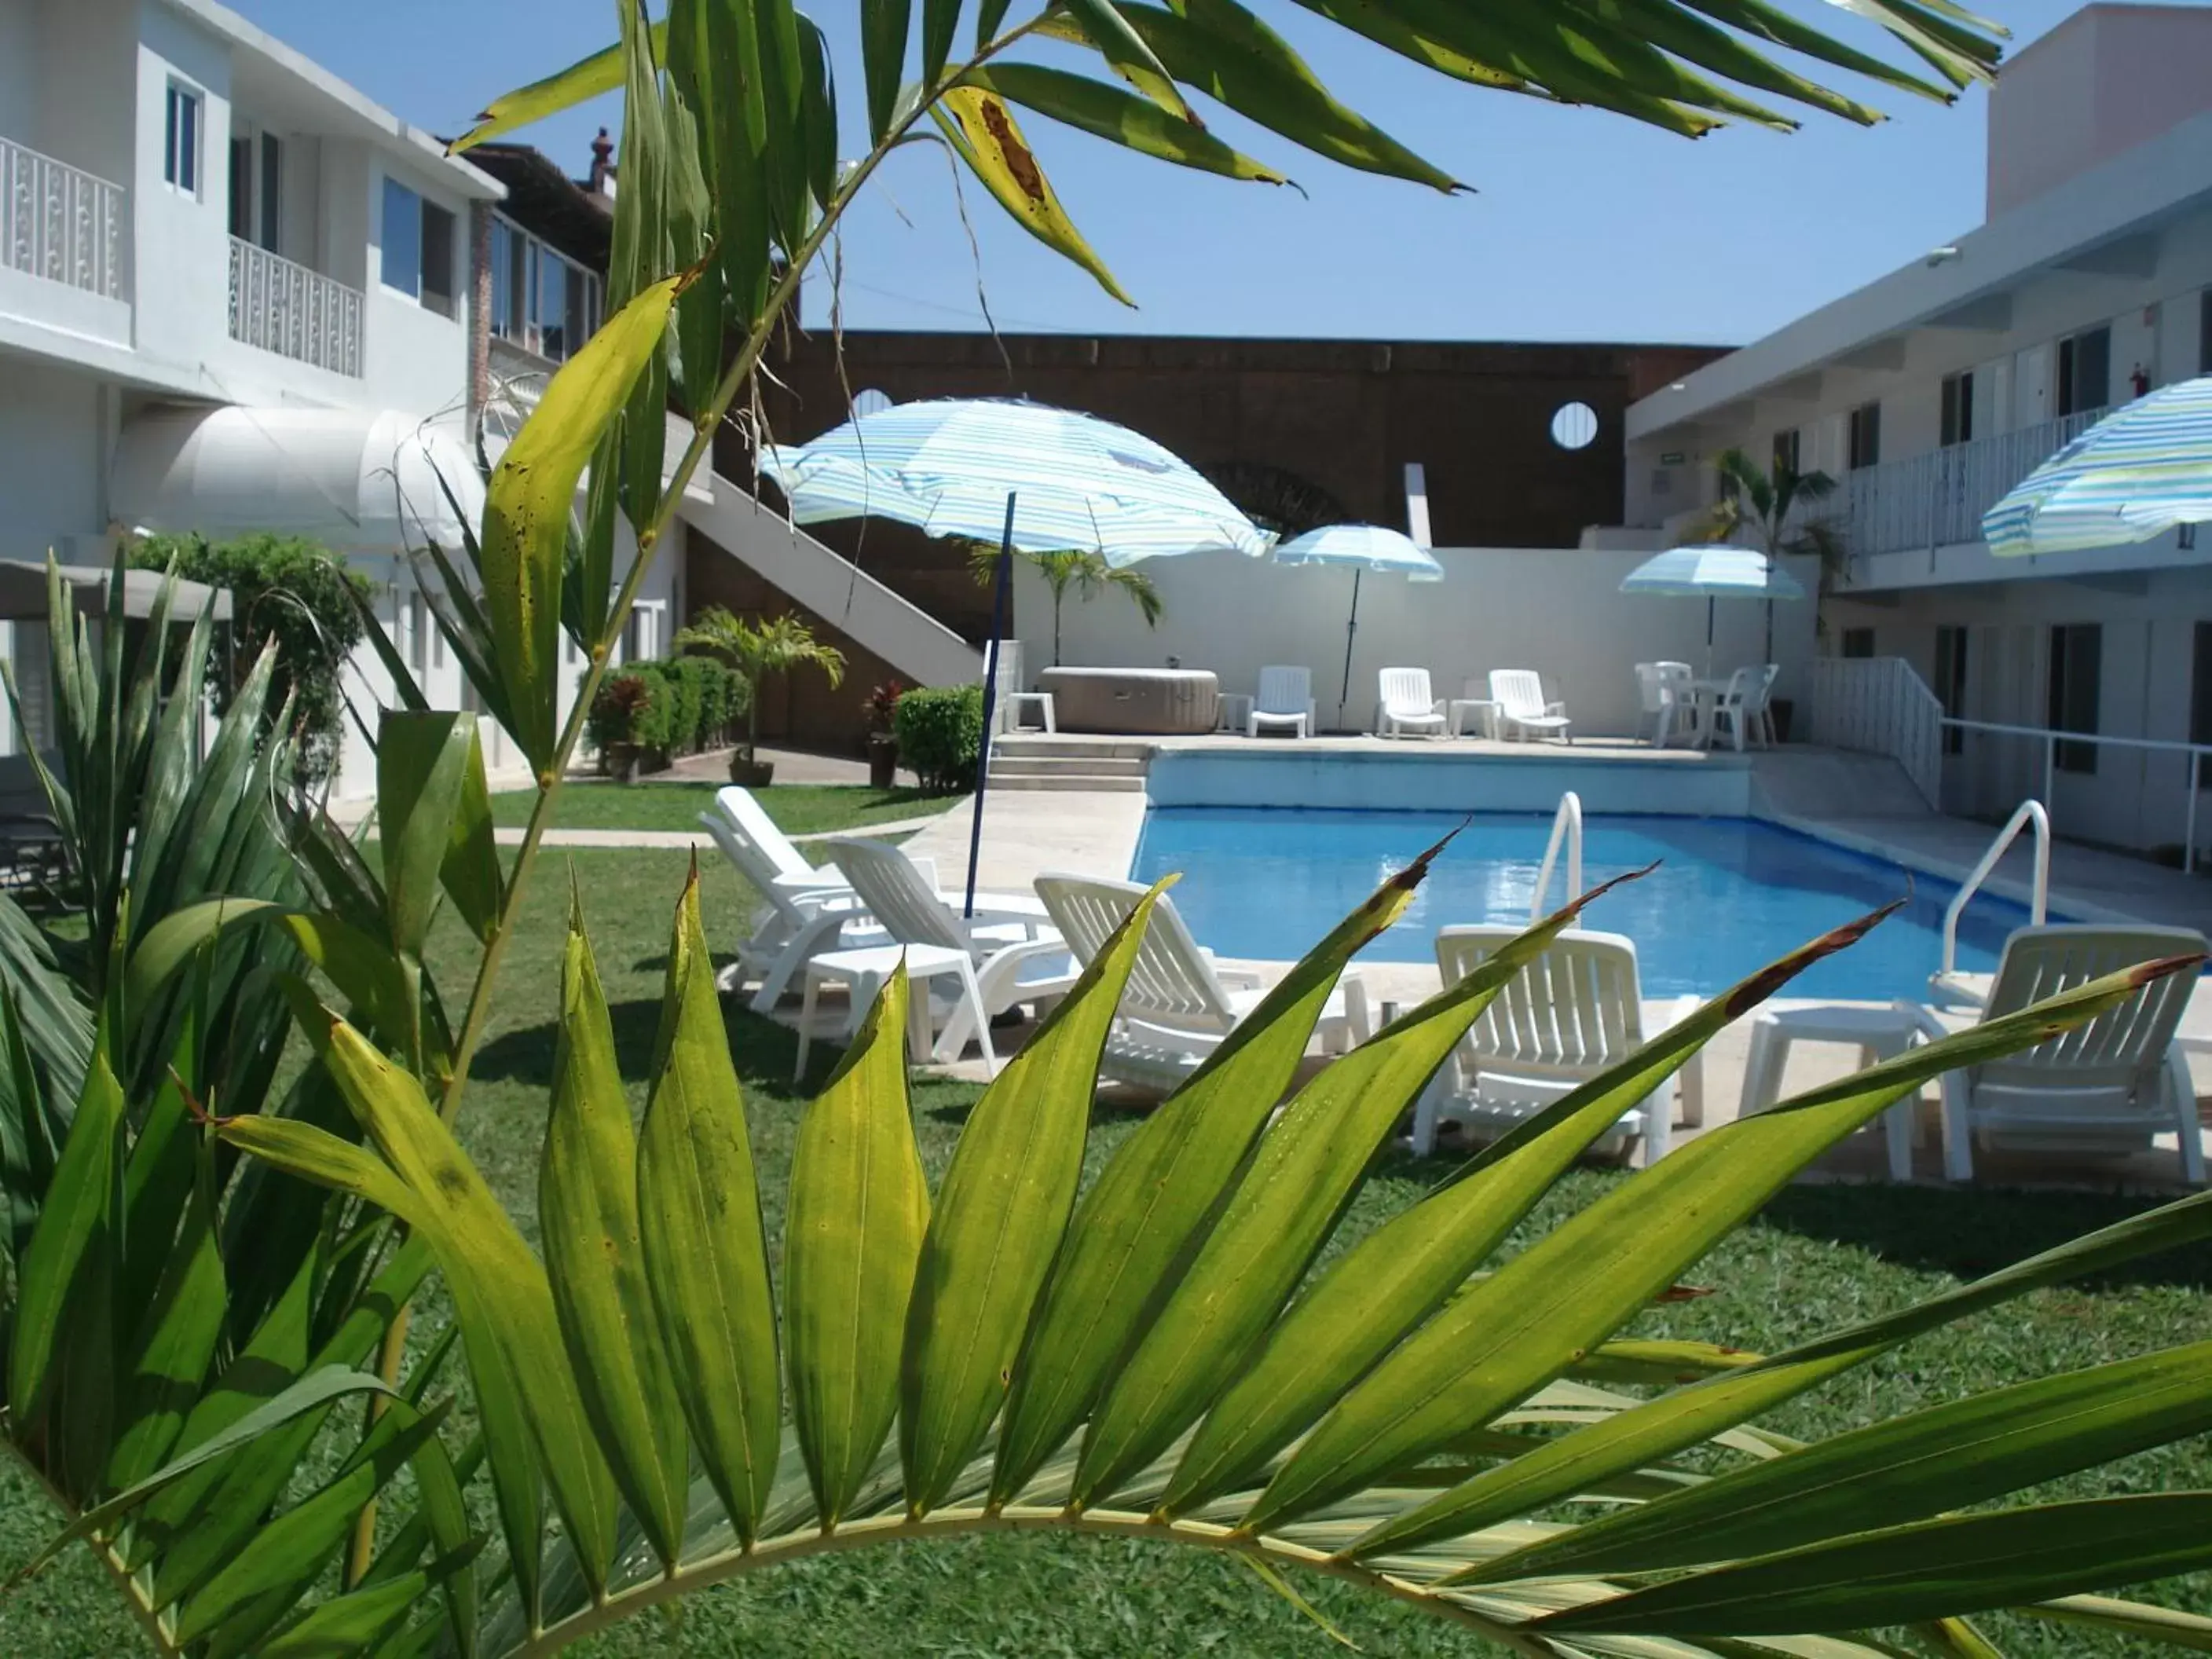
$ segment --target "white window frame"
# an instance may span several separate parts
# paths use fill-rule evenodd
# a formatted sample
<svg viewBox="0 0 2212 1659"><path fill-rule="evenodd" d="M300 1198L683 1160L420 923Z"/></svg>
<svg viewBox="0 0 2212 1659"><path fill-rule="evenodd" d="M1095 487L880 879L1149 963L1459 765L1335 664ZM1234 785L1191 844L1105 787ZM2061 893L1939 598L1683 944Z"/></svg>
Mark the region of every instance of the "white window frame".
<svg viewBox="0 0 2212 1659"><path fill-rule="evenodd" d="M197 201L204 198L207 97L203 89L174 74L167 78L165 94L163 178L166 187L175 194ZM180 143L179 107L188 104L191 109L189 143ZM188 181L179 176L188 169L191 176Z"/></svg>
<svg viewBox="0 0 2212 1659"><path fill-rule="evenodd" d="M654 660L665 647L667 604L666 600L641 600L634 602L621 634L624 663Z"/></svg>

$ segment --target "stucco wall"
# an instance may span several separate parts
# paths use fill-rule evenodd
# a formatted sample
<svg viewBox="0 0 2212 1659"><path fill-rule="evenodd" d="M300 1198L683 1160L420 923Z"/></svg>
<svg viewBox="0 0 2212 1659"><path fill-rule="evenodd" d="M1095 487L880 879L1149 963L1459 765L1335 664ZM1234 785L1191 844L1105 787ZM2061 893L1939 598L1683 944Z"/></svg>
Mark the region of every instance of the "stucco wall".
<svg viewBox="0 0 2212 1659"><path fill-rule="evenodd" d="M1364 730L1372 722L1378 669L1387 665L1426 666L1438 697L1461 696L1463 682L1501 667L1538 671L1550 695L1565 700L1579 733L1625 734L1635 729L1639 705L1632 665L1640 660L1681 659L1703 672L1707 606L1694 599L1622 595L1620 582L1649 552L1543 549L1437 549L1447 574L1443 584L1412 584L1401 578L1369 574L1360 580L1358 623L1346 725ZM1335 725L1353 575L1344 568L1284 567L1225 554L1146 562L1166 608L1158 629L1148 632L1129 601L1114 593L1065 605L1062 659L1070 665L1164 665L1170 656L1186 668L1212 670L1225 692L1251 692L1262 665L1307 665L1324 726ZM1715 610L1714 667L1720 672L1764 658L1765 605L1723 601ZM1018 565L1015 620L1030 677L1053 663L1051 599L1035 572ZM1813 605L1794 602L1773 606L1775 658L1784 668L1777 695L1791 696L1814 644ZM1795 571L1811 587L1810 568Z"/></svg>

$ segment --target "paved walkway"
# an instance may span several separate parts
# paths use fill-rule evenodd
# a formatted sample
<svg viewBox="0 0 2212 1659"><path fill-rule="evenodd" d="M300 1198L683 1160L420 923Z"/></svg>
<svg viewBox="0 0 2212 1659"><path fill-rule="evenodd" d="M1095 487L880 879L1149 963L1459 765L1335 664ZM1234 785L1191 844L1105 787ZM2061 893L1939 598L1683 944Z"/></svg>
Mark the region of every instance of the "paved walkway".
<svg viewBox="0 0 2212 1659"><path fill-rule="evenodd" d="M684 848L712 844L704 830L661 830L613 829L554 829L548 830L541 841L544 846L608 848ZM794 843L817 842L839 835L862 834L872 836L911 834L936 826L939 819L934 815L790 836ZM520 846L526 832L522 828L501 827L494 831L498 845Z"/></svg>

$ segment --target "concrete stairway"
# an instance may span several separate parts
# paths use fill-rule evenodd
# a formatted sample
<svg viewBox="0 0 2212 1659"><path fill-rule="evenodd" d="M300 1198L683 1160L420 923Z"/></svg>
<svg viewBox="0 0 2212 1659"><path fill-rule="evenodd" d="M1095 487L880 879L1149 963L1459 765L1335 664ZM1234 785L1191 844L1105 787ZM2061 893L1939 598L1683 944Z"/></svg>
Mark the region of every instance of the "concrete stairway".
<svg viewBox="0 0 2212 1659"><path fill-rule="evenodd" d="M994 789L1142 793L1153 749L1151 744L1134 739L1094 737L1006 734L994 743L988 786Z"/></svg>

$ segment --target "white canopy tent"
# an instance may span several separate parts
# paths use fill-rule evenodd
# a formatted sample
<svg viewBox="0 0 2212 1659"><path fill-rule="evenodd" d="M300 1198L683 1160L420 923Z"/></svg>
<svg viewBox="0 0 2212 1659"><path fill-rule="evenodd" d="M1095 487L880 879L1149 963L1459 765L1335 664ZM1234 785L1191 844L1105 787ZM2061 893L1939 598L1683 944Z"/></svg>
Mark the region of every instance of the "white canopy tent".
<svg viewBox="0 0 2212 1659"><path fill-rule="evenodd" d="M484 491L472 457L455 434L398 411L231 407L152 410L129 422L120 434L111 472L110 509L113 520L136 529L202 534L217 539L259 531L310 538L343 554L391 556L431 542L456 551L462 545L462 520L445 493L450 489L471 528L481 520Z"/></svg>

